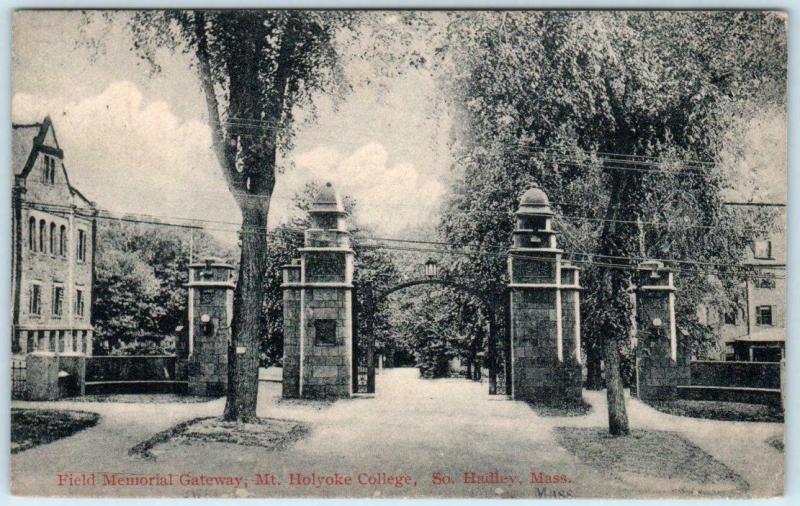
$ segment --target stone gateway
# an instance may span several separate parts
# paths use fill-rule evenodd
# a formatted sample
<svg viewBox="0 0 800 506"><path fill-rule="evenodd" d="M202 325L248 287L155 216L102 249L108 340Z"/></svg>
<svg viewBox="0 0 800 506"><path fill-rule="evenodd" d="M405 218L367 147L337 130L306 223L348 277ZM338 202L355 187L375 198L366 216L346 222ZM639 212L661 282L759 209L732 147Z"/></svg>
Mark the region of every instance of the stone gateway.
<svg viewBox="0 0 800 506"><path fill-rule="evenodd" d="M304 247L299 249L300 258L283 267L284 333L283 394L284 398L339 398L352 396L352 375L353 255L342 202L329 182L322 190L310 209L311 225L305 232Z"/></svg>

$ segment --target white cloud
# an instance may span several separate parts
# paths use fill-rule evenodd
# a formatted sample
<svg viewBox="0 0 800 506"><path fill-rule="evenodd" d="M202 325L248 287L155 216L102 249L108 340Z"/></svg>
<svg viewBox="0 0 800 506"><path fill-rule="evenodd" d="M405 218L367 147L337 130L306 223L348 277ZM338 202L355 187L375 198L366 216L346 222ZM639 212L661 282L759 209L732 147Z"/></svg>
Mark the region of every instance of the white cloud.
<svg viewBox="0 0 800 506"><path fill-rule="evenodd" d="M445 189L444 185L432 174L418 170L413 164L406 162L390 163L389 154L382 144L370 141L348 155L327 146L321 146L294 156L294 168L281 175L276 188L276 204L287 205L287 199L304 188L308 181L332 182L341 195L348 195L356 199L358 219L361 223L375 228L378 233L396 234L415 224L426 225L432 223Z"/></svg>
<svg viewBox="0 0 800 506"><path fill-rule="evenodd" d="M43 97L17 93L12 100L12 117L15 122L41 121L48 113L53 120L58 140L65 154L65 162L72 184L101 208L117 212L145 213L163 216L186 217L238 221L241 215L226 188L210 145L210 132L207 125L196 120L182 121L171 111L169 103L162 101L147 102L138 88L129 81L117 81L108 86L102 93L79 101L66 103L57 97Z"/></svg>
<svg viewBox="0 0 800 506"><path fill-rule="evenodd" d="M48 113L53 120L72 184L103 208L116 212L144 213L167 217L184 217L240 222L240 213L226 187L210 145L210 131L206 124L196 120L182 121L165 101L146 101L137 86L128 81L117 81L99 94L76 102L66 102L56 97L45 97L18 93L13 97L12 112L14 122L40 121ZM327 145L318 145L290 157L294 165L279 175L271 211L271 225L275 225L293 213L291 197L302 190L308 181L332 181L342 195L349 195L357 200L359 221L384 234L394 234L408 229L408 225L432 223L445 188L432 172L421 171L411 162L391 162L386 148L378 142L368 142L348 154ZM228 240L235 240L235 234L227 234Z"/></svg>

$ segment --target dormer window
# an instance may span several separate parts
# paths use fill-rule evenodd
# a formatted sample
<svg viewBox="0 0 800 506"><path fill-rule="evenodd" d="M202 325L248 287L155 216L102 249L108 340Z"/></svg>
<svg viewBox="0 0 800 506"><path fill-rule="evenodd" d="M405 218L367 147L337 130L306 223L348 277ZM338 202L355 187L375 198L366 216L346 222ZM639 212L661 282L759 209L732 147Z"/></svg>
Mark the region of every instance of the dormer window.
<svg viewBox="0 0 800 506"><path fill-rule="evenodd" d="M52 157L53 156L44 155L42 164L43 166L43 182L47 184L54 184L55 180L56 164L56 158Z"/></svg>

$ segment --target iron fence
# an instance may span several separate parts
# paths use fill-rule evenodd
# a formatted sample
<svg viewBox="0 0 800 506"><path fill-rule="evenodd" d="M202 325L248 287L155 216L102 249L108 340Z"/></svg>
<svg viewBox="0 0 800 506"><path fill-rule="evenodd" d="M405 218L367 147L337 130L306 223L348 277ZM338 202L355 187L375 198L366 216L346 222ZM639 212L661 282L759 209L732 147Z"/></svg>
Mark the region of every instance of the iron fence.
<svg viewBox="0 0 800 506"><path fill-rule="evenodd" d="M26 390L26 361L22 358L12 358L11 362L12 396L13 399L24 399Z"/></svg>

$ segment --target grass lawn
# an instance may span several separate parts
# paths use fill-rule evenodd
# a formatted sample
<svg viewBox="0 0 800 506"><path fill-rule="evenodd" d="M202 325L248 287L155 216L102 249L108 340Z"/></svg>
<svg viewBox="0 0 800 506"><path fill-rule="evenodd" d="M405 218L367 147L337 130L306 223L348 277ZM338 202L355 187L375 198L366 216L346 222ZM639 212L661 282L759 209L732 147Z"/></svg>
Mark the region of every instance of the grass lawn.
<svg viewBox="0 0 800 506"><path fill-rule="evenodd" d="M650 406L662 412L673 415L727 421L770 422L784 423L784 414L781 407L756 404L722 401L686 400L675 400L673 401L649 401Z"/></svg>
<svg viewBox="0 0 800 506"><path fill-rule="evenodd" d="M11 454L16 453L69 436L81 430L95 425L99 418L99 414L80 411L55 410L25 409L11 408Z"/></svg>
<svg viewBox="0 0 800 506"><path fill-rule="evenodd" d="M647 430L633 430L629 436L619 437L611 436L606 429L573 427L556 427L555 432L559 443L579 459L609 478L640 486L654 492L662 487L666 490L686 490L701 493L710 489L746 490L748 486L740 476L677 433L665 431Z"/></svg>
<svg viewBox="0 0 800 506"><path fill-rule="evenodd" d="M155 435L149 439L138 444L129 450L129 455L139 456L148 459L154 460L156 455L153 449L161 445L204 443L218 443L260 447L269 450L281 450L306 436L309 431L308 427L302 423L289 420L266 418L260 418L257 423L240 423L224 421L216 417L204 417L187 421L176 425Z"/></svg>

